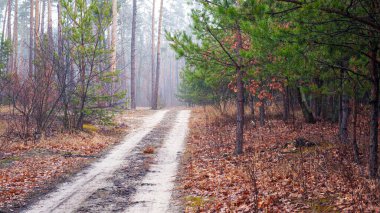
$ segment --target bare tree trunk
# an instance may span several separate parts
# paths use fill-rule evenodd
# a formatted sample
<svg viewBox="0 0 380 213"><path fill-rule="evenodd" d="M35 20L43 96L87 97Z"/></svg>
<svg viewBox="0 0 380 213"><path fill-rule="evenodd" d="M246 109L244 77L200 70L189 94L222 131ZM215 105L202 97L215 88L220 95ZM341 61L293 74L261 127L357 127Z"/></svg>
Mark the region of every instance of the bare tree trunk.
<svg viewBox="0 0 380 213"><path fill-rule="evenodd" d="M377 61L378 43L374 42L370 45L371 51L370 49L370 54L371 58L369 67L371 76L371 98L370 102L371 106L371 111L370 134L370 147L369 166L370 178L377 178L378 168L378 129L379 107L379 81L380 77L379 74L379 70Z"/></svg>
<svg viewBox="0 0 380 213"><path fill-rule="evenodd" d="M354 154L354 159L357 164L361 163L360 162L359 155L359 150L357 142L357 118L358 108L357 97L356 84L355 82L354 89L354 93L353 110L353 136L352 143Z"/></svg>
<svg viewBox="0 0 380 213"><path fill-rule="evenodd" d="M342 107L340 129L340 139L342 143L348 143L348 121L350 108L349 107L349 98L347 94L345 92L342 96Z"/></svg>
<svg viewBox="0 0 380 213"><path fill-rule="evenodd" d="M237 43L235 50L237 57L238 63L237 61L238 65L236 68L237 78L237 101L236 99L237 107L237 120L236 139L236 143L235 154L242 154L243 152L243 146L244 140L243 136L244 126L244 92L243 75L243 71L240 66L241 66L242 62L242 58L240 54L240 50L241 50L243 46L243 42L239 23L236 23L236 45Z"/></svg>
<svg viewBox="0 0 380 213"><path fill-rule="evenodd" d="M58 19L58 52L59 58L61 63L63 63L63 43L62 26L62 10L61 3L59 0L57 5Z"/></svg>
<svg viewBox="0 0 380 213"><path fill-rule="evenodd" d="M42 0L42 8L41 23L41 32L44 37L45 29L45 21L46 5L46 0Z"/></svg>
<svg viewBox="0 0 380 213"><path fill-rule="evenodd" d="M12 66L11 70L17 75L18 55L18 0L15 0L14 7L14 20L13 37L13 53Z"/></svg>
<svg viewBox="0 0 380 213"><path fill-rule="evenodd" d="M290 112L289 107L289 87L287 86L285 86L283 96L283 119L285 122L288 121Z"/></svg>
<svg viewBox="0 0 380 213"><path fill-rule="evenodd" d="M39 39L40 30L39 25L40 27L40 16L39 9L40 5L39 0L35 0L35 44L36 50L35 50L36 52L39 46L39 41L40 37Z"/></svg>
<svg viewBox="0 0 380 213"><path fill-rule="evenodd" d="M6 14L8 13L8 8L9 8L8 6L9 2L8 0L7 5L5 8L5 13L3 19L3 24L1 37L1 41L4 41L5 35L5 25L6 27L7 18Z"/></svg>
<svg viewBox="0 0 380 213"><path fill-rule="evenodd" d="M320 116L321 118L322 106L322 102L323 96L321 94L317 94L315 98L315 106L314 111L315 117L319 118ZM314 80L316 84L317 85L319 90L321 89L323 82L318 78L317 78Z"/></svg>
<svg viewBox="0 0 380 213"><path fill-rule="evenodd" d="M61 79L60 79L62 87L62 93L63 111L64 115L63 122L64 127L67 129L70 127L69 124L69 120L68 107L69 109L68 96L67 90L68 92L67 81L69 71L67 64L64 63L63 46L62 24L62 10L61 3L59 0L57 6L58 20L58 27L57 25L58 33L58 62L59 68L58 72L60 76ZM50 20L48 17L49 21L47 22L50 22Z"/></svg>
<svg viewBox="0 0 380 213"><path fill-rule="evenodd" d="M316 123L316 121L312 113L305 100L304 99L302 92L300 87L299 86L296 90L297 94L297 98L302 110L304 118L307 123Z"/></svg>
<svg viewBox="0 0 380 213"><path fill-rule="evenodd" d="M112 18L111 35L112 33L111 40L111 47L112 51L111 58L111 65L110 63L111 72L115 72L116 70L117 64L116 60L117 52L116 41L117 43L117 17L118 13L117 8L117 0L112 0ZM117 87L115 82L111 82L111 106L114 104L114 100L113 96L116 91L116 89Z"/></svg>
<svg viewBox="0 0 380 213"><path fill-rule="evenodd" d="M12 3L11 0L8 0L8 12L7 16L8 14L7 31L7 40L8 38L11 42L12 40L12 36L11 19L11 11L12 11L11 7ZM13 58L13 54L11 54L8 60L7 65L7 72L13 71L12 70Z"/></svg>
<svg viewBox="0 0 380 213"><path fill-rule="evenodd" d="M53 39L53 29L52 24L53 26L52 22L53 24L52 17L52 0L48 0L48 39L49 47L53 48L52 47L54 46ZM61 19L60 16L59 19ZM59 24L60 26L60 23Z"/></svg>
<svg viewBox="0 0 380 213"><path fill-rule="evenodd" d="M250 113L253 117L253 120L255 120L254 116L255 117L254 101L254 96L250 93L248 99L249 97L249 103Z"/></svg>
<svg viewBox="0 0 380 213"><path fill-rule="evenodd" d="M33 56L34 38L34 5L34 1L32 0L30 0L30 29L29 48L29 76L32 76L34 71L33 70Z"/></svg>
<svg viewBox="0 0 380 213"><path fill-rule="evenodd" d="M133 0L132 28L131 48L131 109L136 109L136 81L135 77L136 73L136 54L135 56L136 48L136 21L137 9L136 0Z"/></svg>
<svg viewBox="0 0 380 213"><path fill-rule="evenodd" d="M265 101L263 100L262 99L259 109L260 125L261 127L265 126Z"/></svg>
<svg viewBox="0 0 380 213"><path fill-rule="evenodd" d="M79 64L80 64L79 70L80 74L80 100L79 117L77 121L76 128L79 129L83 129L84 110L86 98L86 90L85 92L86 86L86 69L85 58L82 54ZM84 36L82 33L81 38L81 45L84 49L85 44L84 41Z"/></svg>
<svg viewBox="0 0 380 213"><path fill-rule="evenodd" d="M11 29L12 31L11 24L11 11L12 11L11 7L12 3L11 0L8 0L8 12L7 16L8 14L7 30L7 39L11 40L12 38L12 33Z"/></svg>
<svg viewBox="0 0 380 213"><path fill-rule="evenodd" d="M341 111L340 113L341 117L340 122L340 126L339 135L341 142L347 144L348 142L348 125L350 109L349 104L349 98L346 91L345 90L344 84L344 80L346 77L346 70L342 69L341 72L342 81L341 86L342 91L341 98ZM344 63L344 65L347 65L347 63Z"/></svg>
<svg viewBox="0 0 380 213"><path fill-rule="evenodd" d="M156 72L156 78L154 88L153 100L152 107L154 110L158 109L158 95L159 87L160 69L160 65L161 59L160 54L161 56L161 49L160 51L161 45L161 34L162 26L163 8L163 0L161 0L160 7L159 21L158 30L157 50Z"/></svg>
<svg viewBox="0 0 380 213"><path fill-rule="evenodd" d="M155 0L153 0L152 13L152 23L151 31L152 29L151 40L151 77L151 106L153 109L153 104L154 100L153 99L155 80L155 69L154 64L155 66L154 59L154 53L155 47L154 49L155 43L155 6Z"/></svg>

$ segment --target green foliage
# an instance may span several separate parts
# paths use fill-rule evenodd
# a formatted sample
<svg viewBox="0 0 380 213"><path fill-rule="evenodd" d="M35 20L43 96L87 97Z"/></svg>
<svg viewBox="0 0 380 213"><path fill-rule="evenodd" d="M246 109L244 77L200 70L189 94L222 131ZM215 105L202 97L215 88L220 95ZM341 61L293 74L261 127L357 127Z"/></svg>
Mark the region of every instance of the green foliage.
<svg viewBox="0 0 380 213"><path fill-rule="evenodd" d="M230 92L225 85L229 83L228 79L224 79L219 76L214 76L210 70L206 69L197 69L193 70L188 67L181 73L182 82L179 89L177 96L182 101L194 104L203 105L207 104L218 105L222 102L228 100L230 96Z"/></svg>
<svg viewBox="0 0 380 213"><path fill-rule="evenodd" d="M168 33L167 37L178 56L186 59L187 66L182 76L183 81L178 96L185 101L200 104L214 103L215 97L221 96L226 91L222 89L234 84L235 71L233 61L237 60L237 54L234 50L234 30L238 24L243 34L244 48L238 53L243 57L242 66L245 72L244 80L247 87L251 86L249 81L254 80L261 82L261 88L274 79L286 86L301 87L307 96L339 95L344 92L352 95L353 91L349 85L354 85L362 95L369 91L368 71L367 66L369 59L367 53L369 49L369 42L375 43L379 36L379 32L370 25L363 27L363 23L355 19L343 15L338 11L348 12L358 17L367 15L372 9L368 2L361 5L350 5L350 1L328 1L322 0L297 3L268 0L261 1L255 0L228 1L222 0L214 0L210 2L199 1L200 7L192 12L193 25L191 27L193 36L189 36L184 31L173 35ZM340 80L343 69L347 74L342 87Z"/></svg>
<svg viewBox="0 0 380 213"><path fill-rule="evenodd" d="M69 56L76 66L75 72L78 73L78 79L73 92L74 96L70 99L74 109L74 113L78 119L77 124L77 128L82 128L81 121L85 116L98 119L103 123L110 124L112 120L112 115L106 111L113 110L113 105L126 96L124 91L118 91L113 87L119 84L121 71L110 71L110 57L113 50L106 47L105 42L105 33L112 21L112 2L106 1L63 0L61 0L63 11L62 13L64 18L62 19L63 31L67 40L70 45L70 51Z"/></svg>

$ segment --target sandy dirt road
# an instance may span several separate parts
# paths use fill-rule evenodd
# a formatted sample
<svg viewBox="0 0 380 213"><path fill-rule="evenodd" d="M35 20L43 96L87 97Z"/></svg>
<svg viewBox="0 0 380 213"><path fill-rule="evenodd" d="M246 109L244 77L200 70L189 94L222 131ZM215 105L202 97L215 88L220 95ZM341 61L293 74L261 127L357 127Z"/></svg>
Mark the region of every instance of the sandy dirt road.
<svg viewBox="0 0 380 213"><path fill-rule="evenodd" d="M69 181L58 186L56 190L43 197L24 211L25 212L135 212L177 212L176 208L171 203L171 196L180 156L184 148L190 114L190 110L161 110L145 118L142 125L126 136L123 141L102 158L86 169L79 173ZM149 154L143 152L148 147L154 147L154 154Z"/></svg>

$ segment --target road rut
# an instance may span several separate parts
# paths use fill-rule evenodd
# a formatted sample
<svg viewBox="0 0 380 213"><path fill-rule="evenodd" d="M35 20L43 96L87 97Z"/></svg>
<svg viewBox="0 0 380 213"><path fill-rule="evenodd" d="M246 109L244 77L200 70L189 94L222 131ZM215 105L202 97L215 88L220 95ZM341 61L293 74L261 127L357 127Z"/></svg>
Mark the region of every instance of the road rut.
<svg viewBox="0 0 380 213"><path fill-rule="evenodd" d="M124 140L118 145L113 148L108 154L88 168L79 173L68 182L62 184L54 191L43 197L37 202L28 208L25 212L117 212L166 212L170 211L170 206L171 192L177 169L179 156L183 149L185 139L187 132L187 125L190 115L190 111L186 110L162 110L146 118L141 126L126 136ZM155 148L155 154L148 154L142 153L147 146L151 146ZM161 199L153 199L158 196Z"/></svg>

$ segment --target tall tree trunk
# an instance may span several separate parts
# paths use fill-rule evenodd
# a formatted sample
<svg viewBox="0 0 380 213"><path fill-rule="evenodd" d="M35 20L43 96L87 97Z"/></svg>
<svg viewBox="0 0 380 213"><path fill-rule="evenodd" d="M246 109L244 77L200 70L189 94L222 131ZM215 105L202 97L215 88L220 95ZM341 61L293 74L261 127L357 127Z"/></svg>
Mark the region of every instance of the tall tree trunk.
<svg viewBox="0 0 380 213"><path fill-rule="evenodd" d="M314 101L314 105L312 110L314 111L314 116L318 118L319 117L321 117L322 107L321 101L322 103L322 96L320 92L316 93L318 94L315 94ZM314 81L314 82L317 86L319 91L320 91L323 83L319 78L315 78Z"/></svg>
<svg viewBox="0 0 380 213"><path fill-rule="evenodd" d="M348 143L348 120L350 111L349 104L349 98L347 94L346 93L342 95L342 108L341 117L342 115L340 126L340 139L342 143Z"/></svg>
<svg viewBox="0 0 380 213"><path fill-rule="evenodd" d="M250 92L249 94L249 98L248 96L249 100L249 103L250 113L253 117L253 120L255 120L254 116L255 117L254 101L254 97Z"/></svg>
<svg viewBox="0 0 380 213"><path fill-rule="evenodd" d="M132 29L131 48L131 109L136 109L136 81L135 77L136 73L136 29L136 21L137 9L136 0L133 0L132 22Z"/></svg>
<svg viewBox="0 0 380 213"><path fill-rule="evenodd" d="M369 170L371 178L377 178L378 166L378 129L379 107L379 70L377 61L378 43L376 42L371 42L370 47L370 54L371 58L369 67L371 76L371 98L370 103L371 107L370 138L370 143Z"/></svg>
<svg viewBox="0 0 380 213"><path fill-rule="evenodd" d="M29 50L29 73L28 73L30 77L32 76L34 71L33 70L33 58L34 40L34 1L32 0L30 0L30 25Z"/></svg>
<svg viewBox="0 0 380 213"><path fill-rule="evenodd" d="M11 19L11 14L12 8L11 10L12 1L10 0L8 0L8 12L7 16L8 14L7 31L7 39L9 39L9 41L12 41L12 36ZM11 72L12 70L13 58L13 54L11 54L8 60L7 65L7 72Z"/></svg>
<svg viewBox="0 0 380 213"><path fill-rule="evenodd" d="M5 9L5 13L3 17L3 24L1 37L1 41L4 41L5 35L5 30L7 19L7 15L5 15L9 12L8 11L9 6L8 8L9 1L8 1L6 6Z"/></svg>
<svg viewBox="0 0 380 213"><path fill-rule="evenodd" d="M357 142L357 123L358 105L357 96L356 83L354 83L354 91L353 110L353 136L352 143L354 154L354 159L357 164L361 163L360 162L359 155L359 150Z"/></svg>
<svg viewBox="0 0 380 213"><path fill-rule="evenodd" d="M13 37L13 53L12 66L11 70L17 75L17 71L18 53L18 0L15 0L14 7L14 20Z"/></svg>
<svg viewBox="0 0 380 213"><path fill-rule="evenodd" d="M34 22L35 26L35 49L36 47L35 51L37 51L39 46L39 42L40 36L39 38L40 32L40 11L39 13L40 4L39 0L35 0L35 24Z"/></svg>
<svg viewBox="0 0 380 213"><path fill-rule="evenodd" d="M261 127L265 126L265 101L263 100L261 100L261 103L259 109L260 125Z"/></svg>
<svg viewBox="0 0 380 213"><path fill-rule="evenodd" d="M158 101L159 83L160 74L161 50L161 34L162 26L163 8L163 0L161 0L160 7L159 21L158 30L157 51L157 55L155 79L154 91L153 98L152 109L156 110L157 108L158 110Z"/></svg>
<svg viewBox="0 0 380 213"><path fill-rule="evenodd" d="M52 24L53 26L52 15L52 0L48 0L48 39L49 47L53 48L52 47L54 46L53 39L53 29ZM61 19L60 16L59 19ZM60 23L59 24L60 26Z"/></svg>
<svg viewBox="0 0 380 213"><path fill-rule="evenodd" d="M58 54L60 62L59 64L62 64L63 62L63 43L62 26L62 10L61 3L59 0L57 5L58 19L58 50ZM48 0L50 1L52 0ZM50 20L49 21L50 23Z"/></svg>
<svg viewBox="0 0 380 213"><path fill-rule="evenodd" d="M44 36L45 30L45 21L46 5L46 0L42 0L42 11L41 15L42 13L41 18L41 32L44 38L45 34Z"/></svg>
<svg viewBox="0 0 380 213"><path fill-rule="evenodd" d="M298 87L296 91L297 93L297 98L299 103L302 110L303 115L306 122L309 123L316 123L316 121L313 115L304 98L300 87Z"/></svg>
<svg viewBox="0 0 380 213"><path fill-rule="evenodd" d="M155 69L154 64L155 66L154 59L154 53L155 47L154 49L155 43L155 6L155 0L153 0L152 11L152 24L151 28L152 32L151 37L151 74L151 107L153 108L154 99L153 99L155 80Z"/></svg>
<svg viewBox="0 0 380 213"><path fill-rule="evenodd" d="M12 8L11 10L12 1L10 0L8 0L8 12L7 16L8 14L7 30L7 39L11 40L12 39L12 35L11 20L11 14Z"/></svg>
<svg viewBox="0 0 380 213"><path fill-rule="evenodd" d="M341 98L341 109L340 116L341 114L340 125L339 135L341 143L347 144L348 142L348 129L349 111L350 111L349 104L349 98L346 91L345 90L344 84L344 80L346 77L346 70L342 68L341 73L342 80L341 87L342 91Z"/></svg>
<svg viewBox="0 0 380 213"><path fill-rule="evenodd" d="M342 107L340 129L340 139L342 143L348 143L348 121L350 109L349 106L349 98L347 94L345 93L343 94L342 95Z"/></svg>
<svg viewBox="0 0 380 213"><path fill-rule="evenodd" d="M236 68L237 79L236 85L237 83L237 98L236 102L237 112L237 122L236 137L236 141L235 154L242 154L243 152L243 146L244 140L243 136L244 126L244 93L243 74L243 70L241 69L242 59L240 52L243 46L243 42L242 37L240 26L238 22L236 22L236 36L235 34L236 44L237 44L235 50L237 57L237 61L238 65Z"/></svg>
<svg viewBox="0 0 380 213"><path fill-rule="evenodd" d="M111 58L111 65L110 63L111 72L116 72L117 62L116 58L117 54L117 48L116 44L117 40L117 17L118 13L117 8L117 0L112 0L112 18L111 35L112 33L111 40L111 47L112 51ZM111 82L111 99L110 103L111 107L114 103L114 99L113 96L116 91L116 86L117 88L116 82Z"/></svg>
<svg viewBox="0 0 380 213"><path fill-rule="evenodd" d="M287 86L285 86L283 96L283 119L284 121L288 121L290 112L289 109L289 87Z"/></svg>
<svg viewBox="0 0 380 213"><path fill-rule="evenodd" d="M61 3L59 0L57 4L58 22L58 27L57 25L58 33L58 59L59 71L61 78L62 90L63 114L64 112L63 124L66 129L70 128L69 121L69 111L68 113L69 107L68 89L67 80L69 71L70 70L66 68L69 67L65 64L64 60L63 49L63 45L62 24L62 10Z"/></svg>

